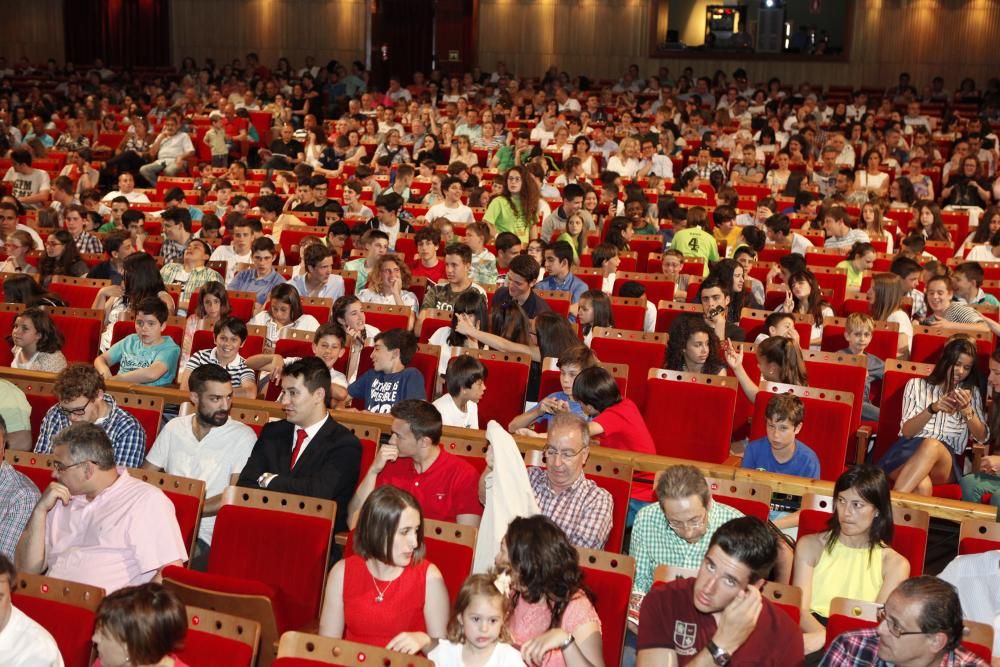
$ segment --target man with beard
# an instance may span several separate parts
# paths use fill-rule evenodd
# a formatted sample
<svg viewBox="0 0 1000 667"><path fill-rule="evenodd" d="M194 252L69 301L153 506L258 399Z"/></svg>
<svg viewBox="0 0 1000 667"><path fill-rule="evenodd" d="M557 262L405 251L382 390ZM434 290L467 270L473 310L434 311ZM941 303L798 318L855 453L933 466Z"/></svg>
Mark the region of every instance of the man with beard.
<svg viewBox="0 0 1000 667"><path fill-rule="evenodd" d="M189 376L190 400L194 407L193 413L173 419L164 426L147 456L143 468L204 481L206 498L192 565L204 570L212 537L216 514L221 506L222 492L229 483L230 474L241 472L256 442L256 434L250 427L229 417L233 396L233 389L229 373L218 364L206 364L195 369Z"/></svg>

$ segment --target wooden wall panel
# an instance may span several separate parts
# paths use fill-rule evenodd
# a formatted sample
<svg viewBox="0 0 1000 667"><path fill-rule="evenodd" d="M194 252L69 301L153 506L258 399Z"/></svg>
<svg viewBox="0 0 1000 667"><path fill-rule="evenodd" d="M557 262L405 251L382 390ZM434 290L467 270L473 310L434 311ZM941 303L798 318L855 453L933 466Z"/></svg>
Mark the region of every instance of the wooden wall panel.
<svg viewBox="0 0 1000 667"><path fill-rule="evenodd" d="M171 19L172 23L173 59L176 65L188 54L199 61L211 56L220 64L256 50L264 64L273 66L281 55L289 58L294 68L301 66L306 55L313 55L321 66L331 59L347 62L364 57L367 3L363 0L173 0Z"/></svg>
<svg viewBox="0 0 1000 667"><path fill-rule="evenodd" d="M553 64L572 74L585 73L593 77L617 77L634 61L644 73L652 73L665 64L675 74L690 64L698 74L710 74L719 68L729 73L742 65L755 80L776 76L789 82L808 81L825 84L891 85L902 70L909 71L917 85L926 86L934 75L944 75L948 89L957 88L960 78L972 76L981 88L989 78L1000 75L1000 0L856 0L850 56L847 62L820 62L792 58L778 61L748 61L708 59L648 58L649 24L654 18L651 0L480 0L480 65L486 70L492 70L497 60L503 60L518 74L537 75ZM823 0L844 3L848 0Z"/></svg>
<svg viewBox="0 0 1000 667"><path fill-rule="evenodd" d="M484 70L492 70L497 60L504 60L514 72L537 74L553 64L572 73L587 73L600 76L620 71L633 62L643 62L645 58L650 5L646 0L480 0L479 61Z"/></svg>
<svg viewBox="0 0 1000 667"><path fill-rule="evenodd" d="M3 18L0 22L0 53L12 64L25 55L34 63L43 63L52 57L61 65L65 58L63 35L63 0L31 0L6 7Z"/></svg>

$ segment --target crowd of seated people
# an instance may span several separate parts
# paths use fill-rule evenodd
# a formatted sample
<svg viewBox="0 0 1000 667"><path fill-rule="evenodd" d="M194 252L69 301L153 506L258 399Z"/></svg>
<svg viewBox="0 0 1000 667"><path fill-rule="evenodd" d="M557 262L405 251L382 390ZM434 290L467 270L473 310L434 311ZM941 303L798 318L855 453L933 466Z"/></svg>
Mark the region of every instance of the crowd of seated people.
<svg viewBox="0 0 1000 667"><path fill-rule="evenodd" d="M756 664L781 644L771 664L871 664L870 657L905 665L915 656L977 665L954 632L963 615L954 590L932 578L911 578L906 560L892 548L891 490L929 495L940 485L959 484L963 499L1000 505L1000 456L983 456L978 470L963 469L966 445L1000 439L1000 351L984 366L975 340L999 335L995 262L1000 262L1000 191L996 88L948 97L937 87L844 91L748 82L745 70L696 79L688 72L596 83L551 71L540 79L476 72L377 88L359 65L268 69L252 54L244 61L132 76L79 71L0 70L0 163L7 168L0 208L4 300L13 307L9 367L52 374L55 401L33 434L26 397L14 383L0 382L0 427L7 447L51 455L55 481L41 492L7 463L0 464L0 582L19 571L92 584L107 591L94 637L103 664L181 664L182 627L143 647L116 606L178 618L178 602L156 584L172 564L205 569L224 489L235 474L239 486L336 500L335 530L352 530L353 552L330 569L319 619L320 634L431 656L441 664L602 665L602 624L575 549L621 549L609 543L616 501L584 473L588 458L603 448L654 456L666 434L647 428L651 406L633 393L651 368L736 379L740 400L757 401L770 382L810 387L806 354L821 350L859 356L867 370L862 415L879 421L878 387L889 361L910 359L920 326L949 335L933 358L933 372L906 383L895 440L877 443L878 461L849 468L836 480L829 531L793 540L798 513L773 511L767 524L713 498L703 475L691 465L635 476L625 515L635 567L624 664ZM545 440L543 462L511 462L494 439L482 474L442 445L443 427L488 428L483 402L493 388L486 350L526 359L528 371L519 413L492 429ZM469 578L451 601L439 566L423 557L424 519L479 526L514 488L536 505L537 516L514 519L496 545L495 569ZM796 396L777 394L766 402L766 436L734 446L747 469L819 478L815 444L797 439L810 415ZM625 388L602 360L601 338L622 329L623 299L637 300L641 313L630 333L665 337L661 362L632 369ZM139 467L205 481L204 518L189 555L165 495L124 472ZM140 421L107 390L107 381L184 389L194 411L170 418L150 443ZM884 604L878 634L844 635L823 658L826 619L835 596ZM358 438L330 414L331 408L382 414L390 426L367 469ZM277 401L284 415L257 433L231 415L233 398ZM99 321L99 338L82 355L58 320L71 304ZM758 591L765 579L802 590L800 622L793 623ZM890 355L869 352L874 332L888 323L899 329ZM659 565L697 570L692 580L656 581ZM365 319L379 308L395 309L397 325L378 329ZM560 391L541 392L547 359L557 363ZM6 628L0 606L0 649L27 650ZM437 347L438 365L415 367L423 342ZM845 316L843 340L828 336L835 316ZM747 308L763 315L763 328L747 322ZM672 300L648 296L666 283ZM109 528L116 508L131 519Z"/></svg>

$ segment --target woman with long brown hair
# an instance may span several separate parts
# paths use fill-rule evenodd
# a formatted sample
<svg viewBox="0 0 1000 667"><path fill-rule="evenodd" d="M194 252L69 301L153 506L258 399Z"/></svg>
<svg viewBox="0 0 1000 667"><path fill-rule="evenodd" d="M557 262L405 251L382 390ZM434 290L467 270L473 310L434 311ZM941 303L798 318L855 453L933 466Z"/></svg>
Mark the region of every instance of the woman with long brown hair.
<svg viewBox="0 0 1000 667"><path fill-rule="evenodd" d="M519 165L511 168L504 176L502 193L492 200L484 215L484 220L493 226L496 232L511 232L518 236L522 243L527 244L529 240L529 233L537 221L540 192L537 184L525 168Z"/></svg>

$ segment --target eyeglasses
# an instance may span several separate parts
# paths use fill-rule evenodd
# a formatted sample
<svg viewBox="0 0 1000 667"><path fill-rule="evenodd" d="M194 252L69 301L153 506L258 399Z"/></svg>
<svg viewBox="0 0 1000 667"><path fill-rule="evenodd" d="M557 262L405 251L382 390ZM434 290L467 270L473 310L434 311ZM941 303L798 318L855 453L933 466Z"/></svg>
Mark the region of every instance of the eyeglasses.
<svg viewBox="0 0 1000 667"><path fill-rule="evenodd" d="M900 638L909 635L918 635L927 634L927 632L921 631L903 631L896 620L888 617L884 605L878 608L876 615L879 624L885 622L890 633L896 638Z"/></svg>
<svg viewBox="0 0 1000 667"><path fill-rule="evenodd" d="M90 405L90 400L82 406L75 408L69 408L59 405L58 408L61 413L66 416L76 416L78 417L83 416L88 406Z"/></svg>
<svg viewBox="0 0 1000 667"><path fill-rule="evenodd" d="M578 455L583 451L584 447L579 448L581 449L573 450L560 450L553 448L547 448L543 451L544 455L547 460L554 460L558 457L565 461L575 458Z"/></svg>
<svg viewBox="0 0 1000 667"><path fill-rule="evenodd" d="M45 244L46 246L51 247L56 247L66 245L61 242L51 240L47 240Z"/></svg>
<svg viewBox="0 0 1000 667"><path fill-rule="evenodd" d="M79 462L69 465L65 465L60 462L56 461L52 461L52 467L55 472L61 474L70 469L91 462L88 460L83 461Z"/></svg>
<svg viewBox="0 0 1000 667"><path fill-rule="evenodd" d="M681 522L670 520L668 518L667 522L670 528L675 531L690 530L696 530L701 528L706 524L707 516L707 511L700 517Z"/></svg>

